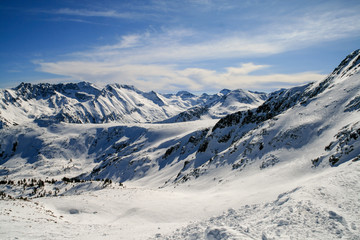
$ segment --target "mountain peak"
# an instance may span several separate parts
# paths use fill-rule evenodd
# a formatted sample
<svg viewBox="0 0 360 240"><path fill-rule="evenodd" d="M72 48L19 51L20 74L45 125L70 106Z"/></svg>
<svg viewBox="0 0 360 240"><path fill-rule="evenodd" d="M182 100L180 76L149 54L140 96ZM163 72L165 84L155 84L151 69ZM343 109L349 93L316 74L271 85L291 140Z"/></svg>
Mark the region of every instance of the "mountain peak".
<svg viewBox="0 0 360 240"><path fill-rule="evenodd" d="M107 89L114 89L112 88L120 89L124 89L136 91L139 91L135 86L131 85L124 84L112 83L114 84L109 84L104 87Z"/></svg>
<svg viewBox="0 0 360 240"><path fill-rule="evenodd" d="M181 91L177 92L176 96L185 97L185 98L194 97L195 95L187 91Z"/></svg>
<svg viewBox="0 0 360 240"><path fill-rule="evenodd" d="M340 63L338 67L335 68L331 75L341 75L341 77L346 76L344 75L349 75L349 76L353 74L357 71L358 71L360 63L360 49L354 51L350 54Z"/></svg>
<svg viewBox="0 0 360 240"><path fill-rule="evenodd" d="M224 89L220 91L221 94L226 95L232 91L228 89Z"/></svg>

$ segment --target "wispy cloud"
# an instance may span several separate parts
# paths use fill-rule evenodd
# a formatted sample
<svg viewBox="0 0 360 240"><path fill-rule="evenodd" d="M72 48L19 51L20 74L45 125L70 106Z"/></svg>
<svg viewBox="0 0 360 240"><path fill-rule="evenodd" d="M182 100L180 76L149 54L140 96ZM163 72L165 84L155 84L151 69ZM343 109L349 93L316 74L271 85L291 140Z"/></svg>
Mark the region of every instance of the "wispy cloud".
<svg viewBox="0 0 360 240"><path fill-rule="evenodd" d="M50 13L64 15L78 16L87 17L100 17L119 18L130 18L134 17L134 14L132 13L120 13L114 10L101 11L97 11L84 9L77 9L63 8L61 9L55 10L48 13Z"/></svg>
<svg viewBox="0 0 360 240"><path fill-rule="evenodd" d="M102 46L89 51L73 53L71 56L86 59L90 58L99 61L115 61L120 64L133 63L140 63L149 64L151 63L186 62L192 61L193 62L204 60L233 58L244 57L255 57L274 54L284 51L283 46L279 43L275 43L267 42L259 36L251 38L246 36L226 36L201 39L196 41L188 42L189 32L194 32L194 40L202 33L196 33L192 30L177 30L182 33L175 35L166 31L160 33L148 32L138 35L123 36L119 42L113 45Z"/></svg>
<svg viewBox="0 0 360 240"><path fill-rule="evenodd" d="M278 41L283 45L285 50L300 48L312 45L340 39L348 37L360 36L360 25L353 23L360 22L360 16L358 13L359 9L339 9L324 12L320 11L311 11L301 16L291 17L288 18L289 23L273 23L271 30L277 34L268 33L267 37L273 41Z"/></svg>
<svg viewBox="0 0 360 240"><path fill-rule="evenodd" d="M291 18L282 23L276 22L261 27L248 32L244 32L237 30L229 32L224 35L215 35L193 29L165 29L158 31L149 30L141 34L132 34L123 36L118 42L112 45L102 46L85 52L75 53L72 56L95 59L99 61L117 61L121 64L130 63L142 63L149 64L153 63L185 61L197 61L213 59L219 59L253 57L259 57L282 53L348 37L360 35L360 24L353 24L360 21L360 15L350 10L344 11L307 14L301 17Z"/></svg>
<svg viewBox="0 0 360 240"><path fill-rule="evenodd" d="M101 25L105 25L105 24L97 22L86 20L79 18L60 17L54 17L56 18L51 18L47 19L47 21L60 22L70 22L81 23L88 24Z"/></svg>

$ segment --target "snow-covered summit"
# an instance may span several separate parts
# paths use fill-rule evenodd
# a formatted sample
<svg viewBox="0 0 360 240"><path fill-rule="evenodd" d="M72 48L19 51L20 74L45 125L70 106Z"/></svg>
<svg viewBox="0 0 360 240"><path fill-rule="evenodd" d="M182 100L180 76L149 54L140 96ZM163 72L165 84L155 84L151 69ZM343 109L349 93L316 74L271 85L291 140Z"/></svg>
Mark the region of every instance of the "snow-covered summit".
<svg viewBox="0 0 360 240"><path fill-rule="evenodd" d="M180 91L176 93L176 96L180 96L182 98L191 98L195 97L195 95L187 91Z"/></svg>
<svg viewBox="0 0 360 240"><path fill-rule="evenodd" d="M341 75L341 77L348 76L349 76L359 71L360 57L360 49L354 51L345 58L340 64L337 68L335 68L331 75Z"/></svg>

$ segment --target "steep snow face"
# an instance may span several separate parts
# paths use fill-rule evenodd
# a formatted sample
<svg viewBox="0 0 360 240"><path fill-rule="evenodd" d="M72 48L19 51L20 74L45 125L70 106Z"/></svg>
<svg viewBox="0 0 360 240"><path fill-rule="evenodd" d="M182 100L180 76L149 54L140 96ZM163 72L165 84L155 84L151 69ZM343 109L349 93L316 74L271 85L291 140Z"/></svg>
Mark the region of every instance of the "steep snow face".
<svg viewBox="0 0 360 240"><path fill-rule="evenodd" d="M33 176L44 179L48 177L59 179L63 177L76 177L82 174L84 179L97 179L110 178L116 181L123 181L133 179L138 179L162 169L167 165L172 163L163 157L168 149L179 139L187 138L193 133L201 132L205 128L209 128L215 124L216 120L198 121L170 124L131 124L121 125L113 123L103 124L53 124L47 127L39 127L33 123L0 129L0 162L1 166L0 175L18 179L26 178ZM179 164L175 160L174 165Z"/></svg>
<svg viewBox="0 0 360 240"><path fill-rule="evenodd" d="M68 123L101 123L114 122L125 123L148 122L158 122L170 118L179 113L185 111L190 108L208 108L215 104L223 104L220 114L212 113L210 117L214 118L237 111L242 107L246 106L247 108L257 106L263 102L267 94L259 93L246 93L241 90L242 94L231 94L236 96L229 99L221 94L196 96L188 92L183 91L176 94L170 94L162 95L153 91L149 92L143 92L132 86L115 84L106 86L105 88L101 89L90 83L83 82L75 84L73 83L65 84L38 84L34 85L27 83L23 83L14 89L0 90L0 128L34 121L41 126L47 126L53 123L67 122ZM196 118L183 118L176 121L181 121L196 120Z"/></svg>

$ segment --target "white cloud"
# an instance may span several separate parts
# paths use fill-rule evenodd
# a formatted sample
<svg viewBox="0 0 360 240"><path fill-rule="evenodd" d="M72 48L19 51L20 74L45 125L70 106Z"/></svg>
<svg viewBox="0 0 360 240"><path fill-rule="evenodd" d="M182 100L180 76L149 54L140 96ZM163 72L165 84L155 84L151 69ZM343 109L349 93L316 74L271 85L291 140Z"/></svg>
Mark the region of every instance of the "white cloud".
<svg viewBox="0 0 360 240"><path fill-rule="evenodd" d="M227 72L227 73L229 76L234 75L246 75L252 72L265 68L270 67L267 65L256 65L252 63L244 63L243 65L242 63L240 67L230 67L226 68Z"/></svg>
<svg viewBox="0 0 360 240"><path fill-rule="evenodd" d="M239 66L226 68L223 72L199 68L192 68L178 69L173 65L123 65L119 66L107 63L81 62L61 62L57 63L40 63L40 71L67 76L75 80L91 81L100 85L104 83L103 79L106 79L105 83L113 83L117 82L134 85L139 88L146 91L151 90L155 90L163 92L175 91L185 89L189 89L193 91L217 91L224 88L236 89L240 88L249 89L253 89L272 90L276 88L292 86L322 79L326 76L324 75L312 72L307 72L291 74L250 75L249 74L268 66L260 65L256 65L252 63L246 63Z"/></svg>
<svg viewBox="0 0 360 240"><path fill-rule="evenodd" d="M306 72L290 74L284 74L250 75L248 74L269 66L259 65L255 65L252 63L241 64L241 67L232 67L226 68L226 71L222 72L218 72L204 69L192 68L185 69L181 71L177 71L177 74L188 79L193 82L200 83L201 88L195 90L202 91L205 85L208 89L210 85L213 90L223 89L224 88L236 89L240 88L257 90L261 89L267 91L279 88L299 85L310 82L324 79L325 75L314 72Z"/></svg>

